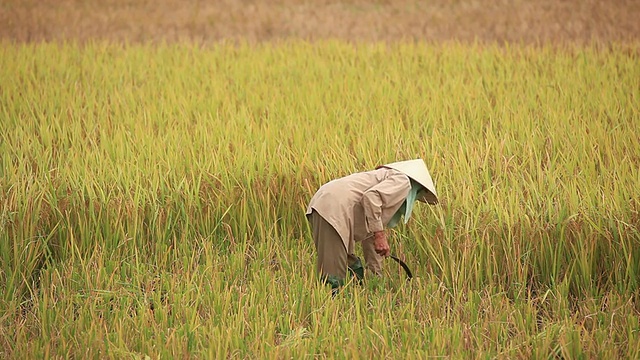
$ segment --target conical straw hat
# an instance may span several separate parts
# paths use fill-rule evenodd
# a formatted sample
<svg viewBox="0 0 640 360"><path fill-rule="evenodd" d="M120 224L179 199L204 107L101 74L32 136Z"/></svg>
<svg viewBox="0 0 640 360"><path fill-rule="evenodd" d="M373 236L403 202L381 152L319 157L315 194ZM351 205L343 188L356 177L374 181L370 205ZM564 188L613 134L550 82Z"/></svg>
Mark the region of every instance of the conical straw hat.
<svg viewBox="0 0 640 360"><path fill-rule="evenodd" d="M401 161L380 166L397 170L403 173L413 180L417 182L424 187L428 191L420 191L417 200L431 204L437 204L438 202L437 195L434 184L426 165L422 159L415 159L413 160Z"/></svg>

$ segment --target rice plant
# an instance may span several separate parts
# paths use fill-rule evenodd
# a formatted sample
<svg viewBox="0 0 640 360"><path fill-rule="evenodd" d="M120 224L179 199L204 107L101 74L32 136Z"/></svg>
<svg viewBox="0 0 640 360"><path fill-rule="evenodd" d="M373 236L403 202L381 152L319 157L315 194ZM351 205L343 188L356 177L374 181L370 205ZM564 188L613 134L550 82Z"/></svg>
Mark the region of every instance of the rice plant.
<svg viewBox="0 0 640 360"><path fill-rule="evenodd" d="M639 358L640 304L639 168L640 96L637 44L570 48L411 43L379 44L289 41L275 44L141 45L50 43L26 44L3 43L0 52L0 358L299 358L305 356L337 358L422 358L433 356L460 358ZM395 263L387 262L383 278L370 278L363 287L350 283L336 299L316 280L313 246L304 216L305 205L319 185L331 179L393 161L419 157L425 159L435 179L442 204L417 207L411 221L391 233L391 249L408 262L417 278L408 283Z"/></svg>

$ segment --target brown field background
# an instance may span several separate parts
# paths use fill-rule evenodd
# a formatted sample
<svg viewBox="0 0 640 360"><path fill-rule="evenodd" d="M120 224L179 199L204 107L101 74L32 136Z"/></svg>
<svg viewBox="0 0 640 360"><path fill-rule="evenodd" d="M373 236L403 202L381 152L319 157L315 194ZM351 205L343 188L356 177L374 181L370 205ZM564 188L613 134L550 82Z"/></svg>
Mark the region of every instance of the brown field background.
<svg viewBox="0 0 640 360"><path fill-rule="evenodd" d="M257 42L297 38L310 40L337 39L349 41L393 41L400 40L438 42L442 41L516 43L532 44L541 43L564 43L581 44L637 41L640 33L640 0L613 0L609 1L551 0L530 1L514 0L435 0L429 1L407 0L342 1L278 0L274 1L230 0L215 1L187 0L0 0L0 39L23 42L44 41L84 41L96 39L120 42L168 42L187 41L205 44L227 39Z"/></svg>

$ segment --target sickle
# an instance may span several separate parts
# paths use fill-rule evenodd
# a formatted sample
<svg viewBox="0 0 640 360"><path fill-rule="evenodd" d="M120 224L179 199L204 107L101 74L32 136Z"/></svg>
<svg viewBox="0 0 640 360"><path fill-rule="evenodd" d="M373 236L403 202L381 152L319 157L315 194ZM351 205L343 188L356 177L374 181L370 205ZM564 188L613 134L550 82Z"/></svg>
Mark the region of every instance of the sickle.
<svg viewBox="0 0 640 360"><path fill-rule="evenodd" d="M397 257L393 255L389 255L389 257L398 263L399 263L406 273L407 277L408 280L412 279L413 276L412 273L406 263Z"/></svg>

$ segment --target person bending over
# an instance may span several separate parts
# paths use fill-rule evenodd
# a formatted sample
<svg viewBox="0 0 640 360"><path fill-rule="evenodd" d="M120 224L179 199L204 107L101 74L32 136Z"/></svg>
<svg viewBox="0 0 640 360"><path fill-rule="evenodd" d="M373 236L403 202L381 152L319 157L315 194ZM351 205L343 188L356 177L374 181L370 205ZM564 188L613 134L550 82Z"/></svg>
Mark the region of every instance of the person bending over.
<svg viewBox="0 0 640 360"><path fill-rule="evenodd" d="M415 201L436 205L438 201L434 184L423 159L413 159L380 166L374 170L357 173L333 180L321 186L311 199L306 211L317 253L317 270L322 280L335 290L342 286L349 270L361 281L364 277L364 266L354 252L355 243L361 242L367 269L378 276L381 272L382 259L391 253L385 229L395 227L402 217L407 222L411 215Z"/></svg>

